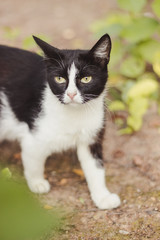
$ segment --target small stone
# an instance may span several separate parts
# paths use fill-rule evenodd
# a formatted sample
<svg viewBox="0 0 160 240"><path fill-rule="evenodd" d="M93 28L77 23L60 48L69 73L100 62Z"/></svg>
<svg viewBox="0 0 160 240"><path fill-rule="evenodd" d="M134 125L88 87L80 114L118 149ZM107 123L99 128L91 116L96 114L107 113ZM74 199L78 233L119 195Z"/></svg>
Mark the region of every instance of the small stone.
<svg viewBox="0 0 160 240"><path fill-rule="evenodd" d="M143 161L141 157L137 155L137 157L136 155L133 159L133 164L138 167L142 166L143 165Z"/></svg>
<svg viewBox="0 0 160 240"><path fill-rule="evenodd" d="M142 191L139 189L137 189L137 192L140 193Z"/></svg>
<svg viewBox="0 0 160 240"><path fill-rule="evenodd" d="M127 200L125 198L123 201L123 204L126 204L127 202Z"/></svg>
<svg viewBox="0 0 160 240"><path fill-rule="evenodd" d="M155 197L151 197L150 200L154 202L156 201L156 198Z"/></svg>
<svg viewBox="0 0 160 240"><path fill-rule="evenodd" d="M62 186L67 184L67 180L68 179L65 178L61 179L61 180L59 184Z"/></svg>
<svg viewBox="0 0 160 240"><path fill-rule="evenodd" d="M113 157L116 158L122 158L124 156L124 152L121 150L117 150L113 153Z"/></svg>
<svg viewBox="0 0 160 240"><path fill-rule="evenodd" d="M87 218L85 217L83 217L80 219L83 224L87 224L88 222Z"/></svg>
<svg viewBox="0 0 160 240"><path fill-rule="evenodd" d="M95 213L93 217L96 221L97 220L100 219L105 218L105 212L101 211L99 211Z"/></svg>
<svg viewBox="0 0 160 240"><path fill-rule="evenodd" d="M130 233L127 231L123 230L119 230L119 233L124 235L128 235Z"/></svg>

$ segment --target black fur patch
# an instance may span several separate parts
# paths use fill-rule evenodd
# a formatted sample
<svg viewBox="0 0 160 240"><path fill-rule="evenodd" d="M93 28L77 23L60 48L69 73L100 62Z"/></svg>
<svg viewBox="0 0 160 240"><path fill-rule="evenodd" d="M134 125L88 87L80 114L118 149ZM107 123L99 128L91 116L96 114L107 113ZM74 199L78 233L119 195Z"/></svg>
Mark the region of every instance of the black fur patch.
<svg viewBox="0 0 160 240"><path fill-rule="evenodd" d="M90 145L90 150L93 156L97 161L98 168L99 167L103 167L103 156L102 149L102 145L104 134L105 128L102 128L98 134L96 140L94 144Z"/></svg>
<svg viewBox="0 0 160 240"><path fill-rule="evenodd" d="M7 96L9 100L10 105L18 120L26 122L31 129L33 127L35 118L36 118L41 110L41 106L42 96L45 86L46 76L46 71L44 62L42 57L36 54L26 51L15 48L8 47L4 46L0 46L0 91L4 92Z"/></svg>

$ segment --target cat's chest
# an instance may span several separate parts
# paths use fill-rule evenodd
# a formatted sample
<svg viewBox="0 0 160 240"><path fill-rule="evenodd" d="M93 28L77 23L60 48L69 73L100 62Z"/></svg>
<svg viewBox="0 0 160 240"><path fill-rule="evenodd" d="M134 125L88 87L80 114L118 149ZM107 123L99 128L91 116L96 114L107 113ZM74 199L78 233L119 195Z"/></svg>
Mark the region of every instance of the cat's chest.
<svg viewBox="0 0 160 240"><path fill-rule="evenodd" d="M46 111L45 115L40 120L38 125L39 132L37 132L38 135L45 139L48 144L51 145L54 151L58 151L67 149L73 147L75 147L81 142L91 143L99 130L103 125L104 115L103 106L96 107L96 104L92 110L92 108L88 108L84 106L80 108L66 108L68 107L60 108L55 108L54 111ZM104 104L99 104L102 105Z"/></svg>
<svg viewBox="0 0 160 240"><path fill-rule="evenodd" d="M63 111L65 112L54 112L54 113L44 117L44 119L42 119L40 128L49 135L52 136L54 135L54 139L55 137L64 136L68 136L84 135L88 133L94 132L100 127L102 123L103 114L104 113L99 111L95 117L92 112L88 112L80 111L82 112L75 111L71 112L67 112Z"/></svg>
<svg viewBox="0 0 160 240"><path fill-rule="evenodd" d="M103 126L104 120L104 103L103 105L104 96L103 95L96 99L91 101L87 104L82 104L73 106L61 104L48 88L46 90L46 94L44 98L43 107L43 112L36 121L36 137L37 141L41 141L46 143L44 144L54 151L58 151L65 150L69 148L76 147L80 142L84 142L87 144L91 144L94 138L99 131Z"/></svg>

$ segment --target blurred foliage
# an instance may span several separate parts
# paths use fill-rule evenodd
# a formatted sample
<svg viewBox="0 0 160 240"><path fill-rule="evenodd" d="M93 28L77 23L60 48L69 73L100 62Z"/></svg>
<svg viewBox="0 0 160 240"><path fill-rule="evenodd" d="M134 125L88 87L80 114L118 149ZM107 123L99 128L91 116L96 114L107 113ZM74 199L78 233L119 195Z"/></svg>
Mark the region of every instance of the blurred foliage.
<svg viewBox="0 0 160 240"><path fill-rule="evenodd" d="M119 132L123 134L131 133L140 129L143 123L143 117L152 102L156 101L158 105L160 102L160 87L159 85L160 75L160 1L158 0L150 1L144 0L116 0L119 7L118 11L110 14L105 18L95 22L92 24L91 29L95 36L99 37L108 32L112 38L112 43L111 60L109 65L110 71L110 82L112 86L110 93L112 100L113 100L109 106L110 110L117 111L127 111L128 113L126 124L122 123L123 127Z"/></svg>
<svg viewBox="0 0 160 240"><path fill-rule="evenodd" d="M59 227L62 223L59 211L52 211L48 212L33 195L28 189L26 185L19 178L16 180L12 178L12 173L8 168L4 168L0 173L0 239L7 240L33 240L48 239L48 235L53 231L58 232Z"/></svg>
<svg viewBox="0 0 160 240"><path fill-rule="evenodd" d="M8 26L4 26L6 27L3 27L2 32L3 30L3 37L8 40L10 41L10 43L14 45L15 42L20 42L19 44L19 48L22 48L26 50L31 50L35 49L37 45L36 44L32 36L25 37L25 38L21 40L23 41L20 41L21 32L19 28L13 28ZM43 34L36 34L36 36L47 42L49 42L52 40L49 37ZM39 50L38 53L41 53Z"/></svg>

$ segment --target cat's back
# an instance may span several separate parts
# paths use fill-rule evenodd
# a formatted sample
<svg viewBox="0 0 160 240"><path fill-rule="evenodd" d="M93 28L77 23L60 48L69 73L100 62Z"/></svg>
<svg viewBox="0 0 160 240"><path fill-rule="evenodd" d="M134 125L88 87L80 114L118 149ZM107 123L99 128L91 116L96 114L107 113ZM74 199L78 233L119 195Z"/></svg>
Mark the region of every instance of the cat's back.
<svg viewBox="0 0 160 240"><path fill-rule="evenodd" d="M7 100L8 104L16 117L19 121L26 122L32 128L34 120L39 113L41 109L41 103L42 99L43 91L45 87L46 77L46 70L44 61L42 57L35 53L17 48L0 45L0 113L2 104L4 109L4 95Z"/></svg>
<svg viewBox="0 0 160 240"><path fill-rule="evenodd" d="M0 46L0 86L4 85L9 82L8 81L12 80L13 81L11 82L20 80L23 81L34 74L38 74L40 72L40 68L42 70L44 69L44 65L43 58L40 56L36 54L29 51L24 50L17 48L1 45Z"/></svg>

